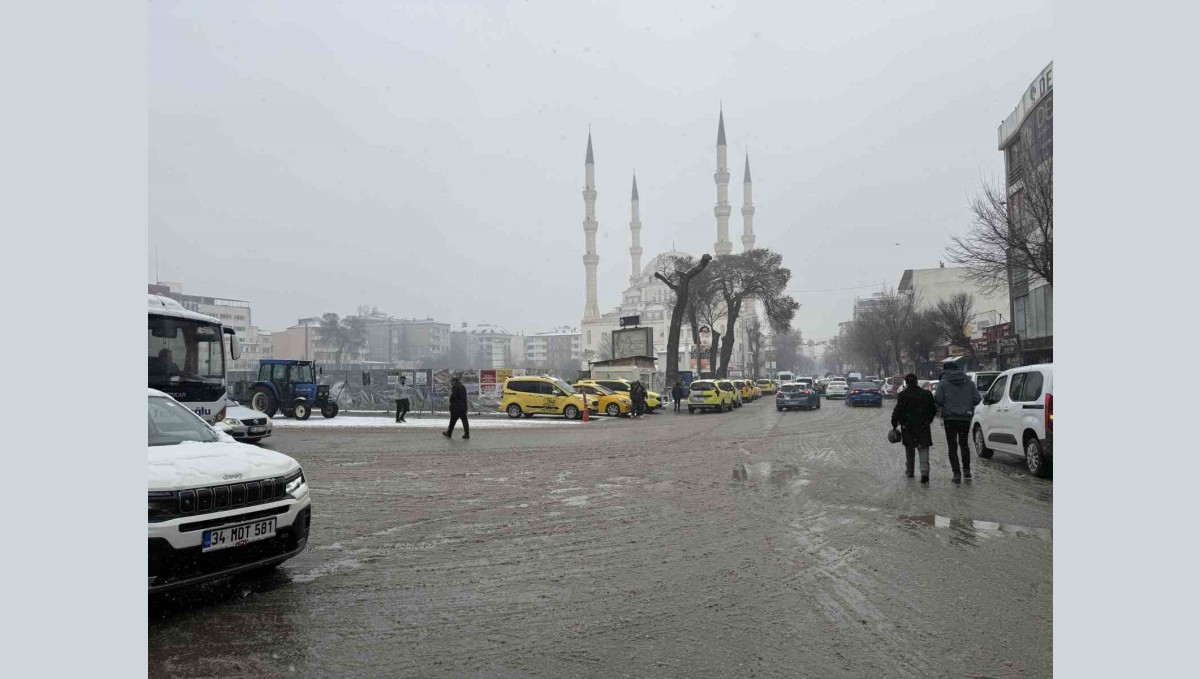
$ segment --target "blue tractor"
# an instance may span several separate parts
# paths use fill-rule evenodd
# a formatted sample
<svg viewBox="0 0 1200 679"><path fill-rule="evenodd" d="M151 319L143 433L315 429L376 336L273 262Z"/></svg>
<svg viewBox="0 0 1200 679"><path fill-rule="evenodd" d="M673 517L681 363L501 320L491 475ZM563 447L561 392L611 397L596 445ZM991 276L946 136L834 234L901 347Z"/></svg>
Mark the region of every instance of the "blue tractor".
<svg viewBox="0 0 1200 679"><path fill-rule="evenodd" d="M312 361L280 359L261 359L258 379L251 387L250 407L272 417L281 409L285 416L307 421L315 407L326 418L334 418L338 413L338 404L329 396L329 386L316 384L314 365Z"/></svg>

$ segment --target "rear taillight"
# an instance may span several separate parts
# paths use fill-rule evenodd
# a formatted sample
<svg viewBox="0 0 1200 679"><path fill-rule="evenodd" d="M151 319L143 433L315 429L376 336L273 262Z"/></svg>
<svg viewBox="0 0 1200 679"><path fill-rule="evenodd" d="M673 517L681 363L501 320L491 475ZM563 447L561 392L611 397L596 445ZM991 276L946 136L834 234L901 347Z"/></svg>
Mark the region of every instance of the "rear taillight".
<svg viewBox="0 0 1200 679"><path fill-rule="evenodd" d="M862 392L862 390L854 390L850 392L852 394L850 395L855 395L863 393Z"/></svg>
<svg viewBox="0 0 1200 679"><path fill-rule="evenodd" d="M1047 432L1051 432L1053 429L1053 401L1052 394L1048 393L1045 396L1045 428Z"/></svg>

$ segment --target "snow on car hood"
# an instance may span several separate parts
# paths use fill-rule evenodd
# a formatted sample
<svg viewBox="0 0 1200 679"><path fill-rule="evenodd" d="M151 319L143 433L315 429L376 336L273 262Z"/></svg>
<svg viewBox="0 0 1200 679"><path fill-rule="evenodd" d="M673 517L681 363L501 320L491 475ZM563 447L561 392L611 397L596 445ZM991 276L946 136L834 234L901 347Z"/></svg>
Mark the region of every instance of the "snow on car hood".
<svg viewBox="0 0 1200 679"><path fill-rule="evenodd" d="M256 410L240 405L228 405L226 417L240 420L247 419L267 418L266 414Z"/></svg>
<svg viewBox="0 0 1200 679"><path fill-rule="evenodd" d="M290 456L230 440L209 443L185 442L175 445L148 447L148 491L176 490L281 476L300 467Z"/></svg>

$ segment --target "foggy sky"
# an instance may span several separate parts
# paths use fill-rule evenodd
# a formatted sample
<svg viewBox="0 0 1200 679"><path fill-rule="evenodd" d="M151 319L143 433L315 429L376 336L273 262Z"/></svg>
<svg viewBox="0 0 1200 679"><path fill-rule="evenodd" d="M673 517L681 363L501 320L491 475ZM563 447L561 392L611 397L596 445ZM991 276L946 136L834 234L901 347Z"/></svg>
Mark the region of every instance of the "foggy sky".
<svg viewBox="0 0 1200 679"><path fill-rule="evenodd" d="M641 203L643 264L672 245L696 255L712 251L716 239L714 170L718 107L723 101L730 164L730 239L740 252L742 163L749 148L754 186L756 244L782 252L801 308L794 325L811 338L830 336L849 315L853 299L898 281L904 269L938 266L948 236L967 227L967 202L982 180L1003 175L995 130L1053 54L1049 2L1010 2L709 3L684 13L676 3L618 2L412 3L253 3L155 2L149 4L149 280L160 279L184 282L184 292L249 300L255 325L273 331L326 311L348 314L364 303L396 316L431 316L450 323L492 323L531 333L579 323L584 304L583 162L590 123L596 162L600 310L617 306L630 274L630 183L636 167Z"/></svg>

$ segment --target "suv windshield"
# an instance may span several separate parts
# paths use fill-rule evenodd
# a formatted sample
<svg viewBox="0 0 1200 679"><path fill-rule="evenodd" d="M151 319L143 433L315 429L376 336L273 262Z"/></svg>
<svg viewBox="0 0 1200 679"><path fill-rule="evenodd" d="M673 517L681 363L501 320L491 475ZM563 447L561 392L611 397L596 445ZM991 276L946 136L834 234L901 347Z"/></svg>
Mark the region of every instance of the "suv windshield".
<svg viewBox="0 0 1200 679"><path fill-rule="evenodd" d="M185 441L202 442L214 442L220 439L214 429L208 425L191 411L169 398L151 396L148 400L148 446L176 445Z"/></svg>

